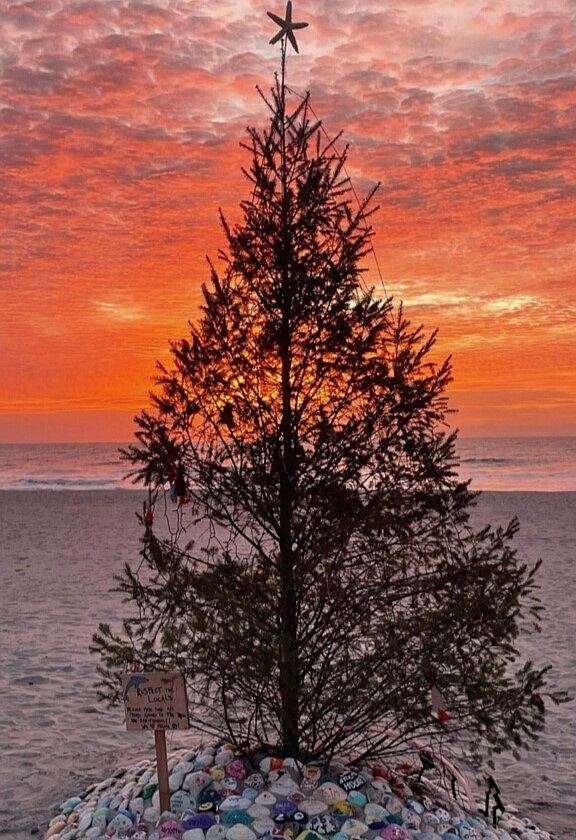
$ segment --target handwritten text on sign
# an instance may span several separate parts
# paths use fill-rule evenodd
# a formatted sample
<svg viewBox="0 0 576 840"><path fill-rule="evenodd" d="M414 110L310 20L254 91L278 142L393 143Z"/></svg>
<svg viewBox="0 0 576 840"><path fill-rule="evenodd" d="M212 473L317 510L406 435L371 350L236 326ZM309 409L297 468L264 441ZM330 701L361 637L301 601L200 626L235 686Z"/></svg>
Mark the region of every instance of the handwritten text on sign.
<svg viewBox="0 0 576 840"><path fill-rule="evenodd" d="M141 672L121 675L127 730L168 730L189 728L188 711L185 682L180 672Z"/></svg>

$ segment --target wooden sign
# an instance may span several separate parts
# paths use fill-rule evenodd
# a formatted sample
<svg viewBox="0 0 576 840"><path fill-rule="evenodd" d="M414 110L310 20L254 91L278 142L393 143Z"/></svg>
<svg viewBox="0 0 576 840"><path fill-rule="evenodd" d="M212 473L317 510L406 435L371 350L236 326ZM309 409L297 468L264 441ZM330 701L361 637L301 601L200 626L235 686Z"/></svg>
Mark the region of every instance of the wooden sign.
<svg viewBox="0 0 576 840"><path fill-rule="evenodd" d="M128 731L151 730L172 730L189 728L188 707L185 682L181 672L135 672L121 675L126 725Z"/></svg>

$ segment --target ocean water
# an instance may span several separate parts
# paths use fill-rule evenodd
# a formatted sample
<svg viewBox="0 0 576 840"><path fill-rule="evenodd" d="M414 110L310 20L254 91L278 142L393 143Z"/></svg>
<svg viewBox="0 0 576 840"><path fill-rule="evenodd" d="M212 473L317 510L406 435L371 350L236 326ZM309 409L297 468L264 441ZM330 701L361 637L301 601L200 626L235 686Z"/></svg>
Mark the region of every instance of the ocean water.
<svg viewBox="0 0 576 840"><path fill-rule="evenodd" d="M576 491L576 437L519 437L515 438L462 438L458 442L459 475L464 479L471 479L473 489L482 490L521 491L527 490L548 491ZM0 489L11 490L57 489L86 490L134 489L133 483L126 477L127 465L121 458L119 451L124 444L106 443L85 444L63 443L59 444L0 444Z"/></svg>

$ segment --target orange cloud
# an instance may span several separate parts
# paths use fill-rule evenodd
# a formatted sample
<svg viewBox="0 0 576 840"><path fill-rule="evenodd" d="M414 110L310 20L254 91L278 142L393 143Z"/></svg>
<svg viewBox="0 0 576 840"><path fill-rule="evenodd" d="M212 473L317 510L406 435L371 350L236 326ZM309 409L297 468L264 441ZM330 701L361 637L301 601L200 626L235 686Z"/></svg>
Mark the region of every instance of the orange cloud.
<svg viewBox="0 0 576 840"><path fill-rule="evenodd" d="M132 414L145 404L156 358L166 358L168 340L181 335L198 310L200 283L208 278L205 254L215 257L224 240L218 224L219 207L234 221L249 189L240 169L250 161L241 146L246 124L264 125L269 115L255 88L269 89L280 53L267 43L275 32L263 8L248 0L233 4L125 3L120 0L30 0L25 4L9 4L0 21L3 54L0 147L4 197L0 267L0 435L8 439L19 417L78 411L80 427L95 410ZM358 193L381 181L373 259L367 261L368 278L405 303L410 317L440 331L438 353L454 355L455 380L452 391L461 430L502 433L503 424L522 432L576 433L573 400L576 359L572 331L576 313L574 232L576 95L573 79L576 27L564 0L542 0L537 13L520 0L497 0L493 3L401 0L385 8L373 1L307 0L294 11L311 25L300 34L300 56L288 56L288 81L294 92L312 92L312 105L329 135L341 130L350 148L348 169Z"/></svg>

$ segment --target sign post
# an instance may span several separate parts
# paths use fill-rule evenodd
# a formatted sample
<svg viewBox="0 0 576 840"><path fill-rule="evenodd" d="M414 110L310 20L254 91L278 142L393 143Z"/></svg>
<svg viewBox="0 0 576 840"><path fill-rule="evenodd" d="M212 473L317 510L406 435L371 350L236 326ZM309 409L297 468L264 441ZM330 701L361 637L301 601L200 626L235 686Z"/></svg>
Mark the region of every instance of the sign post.
<svg viewBox="0 0 576 840"><path fill-rule="evenodd" d="M185 682L181 672L134 672L121 675L126 725L128 731L154 730L159 795L161 812L170 810L170 799L165 730L189 729L188 707Z"/></svg>

